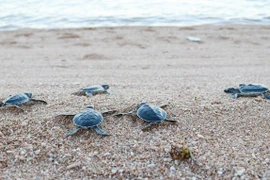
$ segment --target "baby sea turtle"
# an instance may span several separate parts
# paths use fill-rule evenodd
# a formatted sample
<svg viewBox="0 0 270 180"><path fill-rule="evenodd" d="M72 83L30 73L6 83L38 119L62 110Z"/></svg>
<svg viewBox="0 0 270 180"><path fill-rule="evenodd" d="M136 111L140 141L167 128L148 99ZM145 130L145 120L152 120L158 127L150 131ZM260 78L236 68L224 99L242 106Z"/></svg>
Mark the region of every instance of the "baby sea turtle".
<svg viewBox="0 0 270 180"><path fill-rule="evenodd" d="M56 116L59 117L59 116L66 117L73 117L73 122L74 124L77 128L70 132L64 135L69 136L75 134L78 130L83 129L94 129L98 134L105 135L109 135L107 132L99 128L99 123L100 125L103 120L103 118L102 114L105 114L110 112L114 112L116 111L111 111L99 112L94 109L94 106L87 106L84 110L76 114L61 114Z"/></svg>
<svg viewBox="0 0 270 180"><path fill-rule="evenodd" d="M97 94L106 93L111 94L111 92L107 89L109 89L109 85L108 84L104 84L102 85L96 85L87 87L80 90L74 93L72 93L73 95L84 96L93 96Z"/></svg>
<svg viewBox="0 0 270 180"><path fill-rule="evenodd" d="M138 109L136 110L134 110L127 113L121 113L116 115L116 116L125 115L131 115L135 114L141 119L149 123L144 127L141 129L144 130L149 127L153 124L158 124L164 121L173 122L178 122L177 120L167 119L166 120L167 114L165 110L164 110L160 107L143 102L141 102L140 104L139 102Z"/></svg>
<svg viewBox="0 0 270 180"><path fill-rule="evenodd" d="M20 93L9 97L3 101L2 102L0 105L0 107L15 107L23 111L25 111L20 107L17 105L23 104L30 101L37 102L41 102L45 104L46 104L48 103L42 100L34 99L32 97L32 93L26 92L28 93Z"/></svg>
<svg viewBox="0 0 270 180"><path fill-rule="evenodd" d="M225 93L229 93L233 99L236 99L238 97L255 97L260 95L264 96L265 99L269 100L270 98L269 90L266 86L257 84L247 84L249 85L243 84L239 84L239 88L228 88L224 90Z"/></svg>

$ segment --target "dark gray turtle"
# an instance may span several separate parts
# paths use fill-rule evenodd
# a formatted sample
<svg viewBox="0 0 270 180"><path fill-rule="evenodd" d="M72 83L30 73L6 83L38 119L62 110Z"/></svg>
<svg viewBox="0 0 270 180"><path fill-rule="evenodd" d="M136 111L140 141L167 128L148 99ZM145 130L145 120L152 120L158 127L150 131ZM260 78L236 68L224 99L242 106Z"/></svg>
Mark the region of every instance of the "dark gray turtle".
<svg viewBox="0 0 270 180"><path fill-rule="evenodd" d="M116 116L125 115L131 115L135 114L141 119L149 123L144 127L141 129L144 130L149 127L153 124L158 124L164 121L173 122L178 122L177 120L167 119L167 114L165 110L164 110L160 107L142 102L140 104L139 102L138 109L136 110L134 110L127 113L124 113L116 114Z"/></svg>
<svg viewBox="0 0 270 180"><path fill-rule="evenodd" d="M106 93L111 94L111 92L107 89L109 89L109 85L105 84L103 85L96 85L87 87L80 90L74 93L72 93L73 95L84 96L93 96L97 94Z"/></svg>
<svg viewBox="0 0 270 180"><path fill-rule="evenodd" d="M107 132L99 128L99 124L103 121L103 117L102 114L111 113L109 112L114 112L116 111L111 111L99 112L94 109L94 106L87 106L86 109L76 114L63 114L57 115L57 117L61 116L66 117L73 117L73 122L74 124L77 128L70 132L65 135L68 136L75 134L78 130L83 129L94 129L98 134L105 135L109 135Z"/></svg>
<svg viewBox="0 0 270 180"><path fill-rule="evenodd" d="M32 97L32 93L20 93L9 97L2 102L2 104L0 104L0 107L8 107L12 106L17 108L23 111L25 111L20 107L17 105L23 104L30 101L37 102L41 102L45 104L46 104L48 103L42 100L34 99Z"/></svg>
<svg viewBox="0 0 270 180"><path fill-rule="evenodd" d="M243 84L239 84L239 88L228 88L224 90L225 93L229 93L233 99L236 99L238 97L255 97L260 95L264 96L265 99L269 100L270 98L269 90L266 86L257 84L247 84L249 85Z"/></svg>

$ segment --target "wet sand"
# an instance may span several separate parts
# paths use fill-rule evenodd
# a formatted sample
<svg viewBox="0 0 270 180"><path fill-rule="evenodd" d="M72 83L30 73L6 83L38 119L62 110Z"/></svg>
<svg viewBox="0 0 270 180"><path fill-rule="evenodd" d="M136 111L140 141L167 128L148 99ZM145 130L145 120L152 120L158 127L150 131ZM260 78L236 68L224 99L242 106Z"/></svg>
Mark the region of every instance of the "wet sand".
<svg viewBox="0 0 270 180"><path fill-rule="evenodd" d="M130 27L41 30L25 29L16 31L0 32L1 69L0 74L0 100L4 99L11 95L21 92L32 92L34 98L46 100L48 105L32 103L20 106L27 111L21 112L13 108L0 108L0 174L2 179L145 179L177 179L181 177L193 179L230 179L234 177L249 179L270 178L270 131L269 114L270 102L261 97L232 99L223 92L225 88L236 86L241 83L259 83L270 87L269 65L270 49L270 26L232 25L207 26L188 27ZM178 124L165 123L154 125L147 131L140 131L146 123L134 117L118 117L106 116L100 127L109 132L111 136L100 136L93 130L80 130L75 136L65 137L64 134L74 128L71 119L52 118L57 114L66 113L77 113L89 105L93 105L100 111L115 109L120 112L130 110L142 101L157 105L168 104L166 108L169 117L179 120ZM100 94L92 97L76 96L70 94L86 86L109 83L113 95ZM170 156L171 145L181 146L186 145L192 150L195 157L203 166L198 166L191 160L173 161ZM193 42L186 39L187 36L202 38L202 42Z"/></svg>

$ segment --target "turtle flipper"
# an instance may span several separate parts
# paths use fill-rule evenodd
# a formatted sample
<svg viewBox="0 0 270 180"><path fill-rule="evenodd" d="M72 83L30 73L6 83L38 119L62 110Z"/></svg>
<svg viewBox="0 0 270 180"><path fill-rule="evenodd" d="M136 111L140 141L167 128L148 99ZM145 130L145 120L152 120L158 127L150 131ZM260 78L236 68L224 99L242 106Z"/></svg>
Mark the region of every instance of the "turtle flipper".
<svg viewBox="0 0 270 180"><path fill-rule="evenodd" d="M106 90L106 93L112 95L113 94L110 90Z"/></svg>
<svg viewBox="0 0 270 180"><path fill-rule="evenodd" d="M101 129L97 126L95 126L94 129L98 134L108 136L109 135L106 131Z"/></svg>
<svg viewBox="0 0 270 180"><path fill-rule="evenodd" d="M238 93L235 93L231 94L232 99L237 99L238 95Z"/></svg>
<svg viewBox="0 0 270 180"><path fill-rule="evenodd" d="M137 113L137 110L133 110L127 113L119 113L114 115L114 116L118 116L129 115L133 115Z"/></svg>
<svg viewBox="0 0 270 180"><path fill-rule="evenodd" d="M179 122L178 121L173 119L165 119L164 121L175 123Z"/></svg>
<svg viewBox="0 0 270 180"><path fill-rule="evenodd" d="M81 129L82 128L77 127L76 129L72 130L72 131L65 134L65 136L69 136L74 134L78 132L77 131Z"/></svg>
<svg viewBox="0 0 270 180"><path fill-rule="evenodd" d="M23 112L24 112L24 109L20 107L17 105L8 105L4 103L1 104L0 102L0 107L15 107Z"/></svg>
<svg viewBox="0 0 270 180"><path fill-rule="evenodd" d="M270 100L270 93L269 92L265 92L261 94L263 95L265 99Z"/></svg>
<svg viewBox="0 0 270 180"><path fill-rule="evenodd" d="M87 94L83 91L78 91L73 93L72 94L72 95L81 96L85 96Z"/></svg>
<svg viewBox="0 0 270 180"><path fill-rule="evenodd" d="M103 115L107 115L112 114L116 112L116 110L110 110L106 111L102 111L101 114Z"/></svg>
<svg viewBox="0 0 270 180"><path fill-rule="evenodd" d="M69 118L73 117L72 118L77 114L61 114L53 116L55 118L61 117L66 118L71 117Z"/></svg>
<svg viewBox="0 0 270 180"><path fill-rule="evenodd" d="M143 131L150 127L153 123L149 123L140 130L144 130Z"/></svg>
<svg viewBox="0 0 270 180"><path fill-rule="evenodd" d="M163 104L158 107L162 108L165 108L169 105L167 104Z"/></svg>
<svg viewBox="0 0 270 180"><path fill-rule="evenodd" d="M16 108L22 110L20 111L24 112L24 109L16 105L13 106L16 107ZM11 107L12 107L12 106L11 105Z"/></svg>
<svg viewBox="0 0 270 180"><path fill-rule="evenodd" d="M91 97L92 96L94 95L90 92L85 92L86 95Z"/></svg>
<svg viewBox="0 0 270 180"><path fill-rule="evenodd" d="M34 102L40 102L46 104L47 104L47 102L42 100L34 99L31 98L30 100Z"/></svg>

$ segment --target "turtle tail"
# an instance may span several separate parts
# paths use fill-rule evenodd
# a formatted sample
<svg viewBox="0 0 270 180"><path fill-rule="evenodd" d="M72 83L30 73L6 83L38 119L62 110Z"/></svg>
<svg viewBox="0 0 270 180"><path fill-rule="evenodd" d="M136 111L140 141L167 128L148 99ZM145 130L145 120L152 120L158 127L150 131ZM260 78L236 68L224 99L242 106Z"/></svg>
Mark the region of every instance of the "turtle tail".
<svg viewBox="0 0 270 180"><path fill-rule="evenodd" d="M4 103L2 102L0 102L0 107L4 106Z"/></svg>

